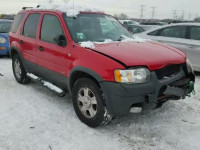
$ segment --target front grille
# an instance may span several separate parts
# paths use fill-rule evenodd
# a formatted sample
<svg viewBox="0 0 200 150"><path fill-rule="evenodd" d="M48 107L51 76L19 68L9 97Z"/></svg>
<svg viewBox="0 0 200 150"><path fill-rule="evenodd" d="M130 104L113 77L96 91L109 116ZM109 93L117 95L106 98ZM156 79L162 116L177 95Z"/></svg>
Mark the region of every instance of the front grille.
<svg viewBox="0 0 200 150"><path fill-rule="evenodd" d="M158 79L161 80L167 78L169 78L180 72L181 65L170 65L168 66L167 66L161 69L155 71L156 74Z"/></svg>

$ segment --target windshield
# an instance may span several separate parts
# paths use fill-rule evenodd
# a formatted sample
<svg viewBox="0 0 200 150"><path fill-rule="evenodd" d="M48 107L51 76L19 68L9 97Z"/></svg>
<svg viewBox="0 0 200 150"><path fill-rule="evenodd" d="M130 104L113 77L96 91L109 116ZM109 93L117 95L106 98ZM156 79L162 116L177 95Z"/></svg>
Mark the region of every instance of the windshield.
<svg viewBox="0 0 200 150"><path fill-rule="evenodd" d="M131 38L132 37L130 33L114 18L110 16L98 14L80 14L76 17L67 17L66 13L65 15L64 13L64 18L74 42L78 43L81 42L87 41L96 42L103 42L108 39L112 40L113 41L120 41L122 36L124 35Z"/></svg>
<svg viewBox="0 0 200 150"><path fill-rule="evenodd" d="M0 33L6 33L10 32L12 22L0 22Z"/></svg>

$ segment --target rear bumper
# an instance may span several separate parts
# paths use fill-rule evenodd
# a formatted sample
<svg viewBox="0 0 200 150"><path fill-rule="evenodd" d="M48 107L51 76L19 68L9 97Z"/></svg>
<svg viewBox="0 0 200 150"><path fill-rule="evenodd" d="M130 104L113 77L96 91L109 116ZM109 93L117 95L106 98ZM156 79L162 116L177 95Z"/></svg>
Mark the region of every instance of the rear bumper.
<svg viewBox="0 0 200 150"><path fill-rule="evenodd" d="M9 46L1 45L0 43L0 55L8 55L9 53Z"/></svg>
<svg viewBox="0 0 200 150"><path fill-rule="evenodd" d="M151 78L150 82L142 84L124 84L112 82L101 82L100 84L102 88L106 103L107 108L110 114L114 116L122 116L128 114L133 104L142 103L147 102L145 103L153 102L155 103L164 99L167 100L165 93L166 94L171 94L169 95L168 95L168 99L173 98L171 97L176 97L176 99L184 98L187 90L187 86L183 85L177 86L177 91L169 92L173 90L174 89L169 87L175 86L172 84L178 81L179 81L185 77L186 77L186 73L185 73L182 68L181 71L177 74L167 79L159 80L158 79L155 72L151 72ZM189 83L191 79L189 79Z"/></svg>

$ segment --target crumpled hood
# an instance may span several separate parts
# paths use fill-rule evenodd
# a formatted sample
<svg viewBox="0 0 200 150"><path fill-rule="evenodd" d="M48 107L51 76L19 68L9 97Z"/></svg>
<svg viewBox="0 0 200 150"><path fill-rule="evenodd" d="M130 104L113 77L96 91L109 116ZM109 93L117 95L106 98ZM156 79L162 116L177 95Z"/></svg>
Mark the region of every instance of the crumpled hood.
<svg viewBox="0 0 200 150"><path fill-rule="evenodd" d="M186 57L184 53L174 48L155 42L115 42L117 43L101 44L95 44L95 48L92 48L96 51L102 53L119 61L126 65L127 67L138 66L145 66L149 68L149 70L155 70L160 69L168 65L175 64L180 64L185 62L186 61Z"/></svg>

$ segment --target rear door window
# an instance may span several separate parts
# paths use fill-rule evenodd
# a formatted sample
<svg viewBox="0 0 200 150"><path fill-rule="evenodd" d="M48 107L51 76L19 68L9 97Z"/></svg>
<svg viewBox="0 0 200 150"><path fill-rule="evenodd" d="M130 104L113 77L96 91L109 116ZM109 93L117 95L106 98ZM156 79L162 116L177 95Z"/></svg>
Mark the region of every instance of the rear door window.
<svg viewBox="0 0 200 150"><path fill-rule="evenodd" d="M38 27L39 20L41 15L39 14L30 14L27 19L25 23L21 34L27 37L34 38L35 40L36 36Z"/></svg>
<svg viewBox="0 0 200 150"><path fill-rule="evenodd" d="M160 31L159 36L167 37L180 38L186 38L186 28L188 27L184 26L172 26L174 27L169 27L165 28Z"/></svg>
<svg viewBox="0 0 200 150"><path fill-rule="evenodd" d="M23 13L19 14L15 17L14 22L12 26L11 31L12 33L16 33L25 15L26 14Z"/></svg>
<svg viewBox="0 0 200 150"><path fill-rule="evenodd" d="M47 42L50 43L56 44L56 42L55 38L61 35L64 35L64 33L59 20L58 19L55 15L44 15L44 16L41 29L41 35L40 37L41 41Z"/></svg>
<svg viewBox="0 0 200 150"><path fill-rule="evenodd" d="M200 40L200 27L196 26L192 26L191 28L190 26L190 39L195 40Z"/></svg>

